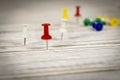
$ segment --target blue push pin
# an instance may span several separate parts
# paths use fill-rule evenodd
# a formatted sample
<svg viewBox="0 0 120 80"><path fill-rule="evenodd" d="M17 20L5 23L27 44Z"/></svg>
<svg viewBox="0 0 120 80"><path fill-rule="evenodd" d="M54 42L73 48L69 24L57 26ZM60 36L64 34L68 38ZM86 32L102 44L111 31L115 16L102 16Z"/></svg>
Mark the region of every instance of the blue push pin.
<svg viewBox="0 0 120 80"><path fill-rule="evenodd" d="M99 22L94 22L92 25L93 28L97 31L102 31L103 28L103 24Z"/></svg>

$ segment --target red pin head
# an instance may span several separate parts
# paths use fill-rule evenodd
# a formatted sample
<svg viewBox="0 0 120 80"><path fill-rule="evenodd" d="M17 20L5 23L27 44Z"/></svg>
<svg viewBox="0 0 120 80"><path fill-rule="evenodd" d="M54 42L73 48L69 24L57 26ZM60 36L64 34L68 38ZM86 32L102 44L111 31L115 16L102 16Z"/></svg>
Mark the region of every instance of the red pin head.
<svg viewBox="0 0 120 80"><path fill-rule="evenodd" d="M49 40L52 39L51 35L49 35L49 30L48 26L50 26L50 24L49 23L45 23L41 25L44 27L44 33L42 37L41 38L41 39L45 40Z"/></svg>
<svg viewBox="0 0 120 80"><path fill-rule="evenodd" d="M80 17L81 16L80 11L80 6L76 6L76 12L75 16L78 17Z"/></svg>

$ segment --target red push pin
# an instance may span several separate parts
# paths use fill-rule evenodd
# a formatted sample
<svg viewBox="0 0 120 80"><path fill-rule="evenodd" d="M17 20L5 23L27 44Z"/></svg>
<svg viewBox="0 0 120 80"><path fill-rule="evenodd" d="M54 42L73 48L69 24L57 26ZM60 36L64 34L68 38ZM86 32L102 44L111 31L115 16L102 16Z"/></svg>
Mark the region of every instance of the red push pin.
<svg viewBox="0 0 120 80"><path fill-rule="evenodd" d="M80 6L76 6L76 14L75 15L77 24L79 21L79 17L81 16L80 11Z"/></svg>
<svg viewBox="0 0 120 80"><path fill-rule="evenodd" d="M49 31L48 26L50 26L50 24L49 23L45 23L41 25L44 26L44 34L41 38L41 39L46 40L46 49L48 49L48 40L52 39L52 37L53 36L49 35Z"/></svg>

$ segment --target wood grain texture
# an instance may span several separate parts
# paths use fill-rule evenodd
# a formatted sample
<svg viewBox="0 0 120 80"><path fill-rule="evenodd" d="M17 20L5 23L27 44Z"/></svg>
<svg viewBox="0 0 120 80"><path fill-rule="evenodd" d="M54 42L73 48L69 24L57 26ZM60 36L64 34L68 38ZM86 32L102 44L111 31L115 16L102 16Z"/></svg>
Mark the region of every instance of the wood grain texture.
<svg viewBox="0 0 120 80"><path fill-rule="evenodd" d="M27 42L32 40L34 41L26 43L28 44L25 47L22 41L23 37L19 37L19 40L17 36L19 36L23 34L20 32L15 32L7 33L0 34L1 38L0 55L0 78L3 79L18 78L34 76L44 76L62 74L70 73L89 72L97 71L114 70L119 70L120 68L120 49L119 51L120 43L119 37L120 27L118 27L114 28L109 26L105 26L103 31L99 32L92 30L92 27L86 27L80 24L77 25L72 23L69 23L69 25L68 32L64 34L65 39L61 40L59 34L61 33L55 31L59 30L59 27L55 27L51 28L51 33L54 37L53 36L53 40L49 41L49 50L46 50L45 46L45 42L37 38L39 38L39 32L40 31L36 31L37 27L33 30L30 30L28 36L31 36L27 38ZM32 36L31 35L31 33L35 34ZM11 38L7 36L12 36L12 38ZM34 36L38 34L38 36ZM33 40L33 36L34 38L34 40Z"/></svg>

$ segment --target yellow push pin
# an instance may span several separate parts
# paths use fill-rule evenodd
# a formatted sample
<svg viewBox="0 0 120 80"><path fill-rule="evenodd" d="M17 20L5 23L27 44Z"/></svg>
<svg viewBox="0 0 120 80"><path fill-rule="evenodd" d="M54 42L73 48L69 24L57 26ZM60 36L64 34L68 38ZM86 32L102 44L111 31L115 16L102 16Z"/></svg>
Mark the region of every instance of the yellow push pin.
<svg viewBox="0 0 120 80"><path fill-rule="evenodd" d="M109 16L108 15L104 15L103 18L105 19L109 19Z"/></svg>
<svg viewBox="0 0 120 80"><path fill-rule="evenodd" d="M102 19L102 16L98 16L97 18Z"/></svg>
<svg viewBox="0 0 120 80"><path fill-rule="evenodd" d="M117 27L119 24L119 19L117 18L112 18L112 20L111 18L109 22L110 26L115 27Z"/></svg>
<svg viewBox="0 0 120 80"><path fill-rule="evenodd" d="M63 17L61 18L68 20L69 20L70 16L69 18L68 12L68 8L63 8Z"/></svg>

